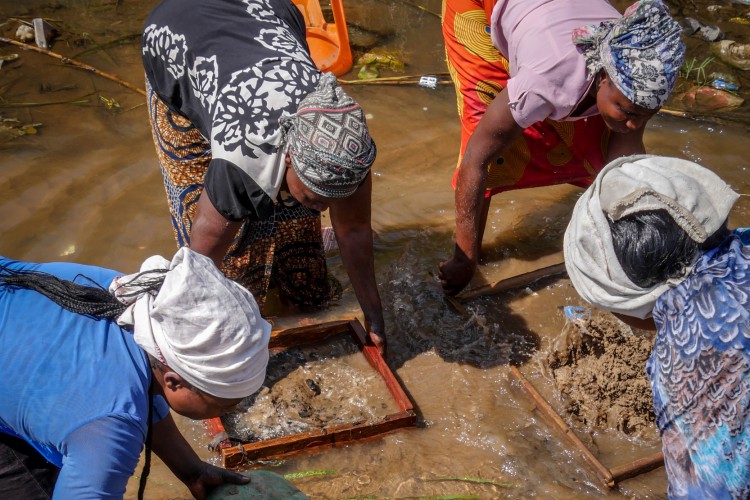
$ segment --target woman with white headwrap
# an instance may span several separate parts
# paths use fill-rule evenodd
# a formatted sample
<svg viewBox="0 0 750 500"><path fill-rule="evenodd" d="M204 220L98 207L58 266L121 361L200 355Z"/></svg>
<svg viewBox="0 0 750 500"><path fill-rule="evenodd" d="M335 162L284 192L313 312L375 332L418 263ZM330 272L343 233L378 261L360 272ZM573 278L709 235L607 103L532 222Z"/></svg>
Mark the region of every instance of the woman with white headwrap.
<svg viewBox="0 0 750 500"><path fill-rule="evenodd" d="M653 318L658 333L646 368L653 392L656 419L662 440L671 498L750 498L750 229L727 230L727 216L739 196L713 172L688 160L645 155L618 159L604 168L576 205L564 239L565 262L571 281L581 296L594 305L622 316L643 319Z"/></svg>
<svg viewBox="0 0 750 500"><path fill-rule="evenodd" d="M476 271L491 196L504 191L566 183L587 187L604 164L620 156L644 152L643 135L647 122L665 102L673 88L685 54L680 25L671 18L662 0L642 0L629 7L622 15L606 0L446 0L443 25L449 68L457 90L462 129L461 153L453 181L456 192L456 244L452 259L440 265L443 289L453 295L467 285Z"/></svg>
<svg viewBox="0 0 750 500"><path fill-rule="evenodd" d="M147 453L138 496L143 497L152 449L197 498L204 498L212 487L224 483L245 483L248 479L201 461L179 432L168 409L197 420L219 416L259 389L265 376L270 325L262 319L251 293L222 275L210 259L183 247L170 262L158 256L146 260L139 274L123 277L113 270L67 263L33 264L0 257L0 390L0 488L5 498L122 498L145 443Z"/></svg>

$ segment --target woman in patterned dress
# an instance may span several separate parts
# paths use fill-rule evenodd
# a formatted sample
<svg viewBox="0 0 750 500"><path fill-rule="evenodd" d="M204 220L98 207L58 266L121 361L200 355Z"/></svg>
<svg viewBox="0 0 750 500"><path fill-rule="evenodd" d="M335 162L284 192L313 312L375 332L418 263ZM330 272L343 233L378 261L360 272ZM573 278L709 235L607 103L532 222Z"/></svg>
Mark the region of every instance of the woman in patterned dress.
<svg viewBox="0 0 750 500"><path fill-rule="evenodd" d="M469 283L477 267L491 196L509 190L568 183L585 187L608 161L624 155L644 152L643 135L647 121L655 114L672 91L685 50L680 37L681 29L660 0L643 0L633 5L622 16L605 0L444 0L443 29L449 71L456 87L462 130L459 164L453 179L456 201L456 244L453 258L440 266L443 289L453 295Z"/></svg>
<svg viewBox="0 0 750 500"><path fill-rule="evenodd" d="M657 329L653 350L646 367L653 393L656 420L662 440L671 499L750 499L750 229L727 230L727 216L739 196L711 171L687 160L642 155L622 158L606 166L577 203L565 236L565 263L576 290L590 303L618 314L623 320L650 321Z"/></svg>
<svg viewBox="0 0 750 500"><path fill-rule="evenodd" d="M211 257L226 275L249 288L262 308L270 285L278 288L282 302L301 308L325 306L337 294L328 275L321 237L320 212L329 208L342 259L361 307L371 339L381 345L385 338L381 304L375 279L371 222L371 166L376 153L361 108L339 87L333 75L322 75L313 63L306 44L304 19L290 0L164 0L148 15L143 36L143 59L146 75L152 131L164 178L176 242Z"/></svg>

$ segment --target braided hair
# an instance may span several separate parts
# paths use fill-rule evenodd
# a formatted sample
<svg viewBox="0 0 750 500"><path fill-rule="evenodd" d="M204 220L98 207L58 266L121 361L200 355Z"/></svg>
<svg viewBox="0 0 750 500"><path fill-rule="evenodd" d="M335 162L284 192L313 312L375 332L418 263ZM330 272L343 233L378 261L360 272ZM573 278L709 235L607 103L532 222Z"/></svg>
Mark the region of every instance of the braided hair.
<svg viewBox="0 0 750 500"><path fill-rule="evenodd" d="M71 312L97 318L116 320L128 306L120 301L114 295L90 278L80 274L73 279L83 278L92 284L86 285L59 278L51 274L37 271L16 270L0 264L0 290L11 288L25 288L42 294L63 308ZM128 283L132 291L120 292L121 297L133 297L153 291L159 292L164 280L166 269L146 271L138 274ZM145 446L146 452L143 469L139 483L138 494L139 500L143 499L151 464L153 396L153 380L150 381L148 392L148 420Z"/></svg>
<svg viewBox="0 0 750 500"><path fill-rule="evenodd" d="M90 278L79 274L73 279L82 278L89 281L90 285L77 283L73 281L62 279L44 272L12 269L0 264L0 289L16 287L32 290L40 293L70 312L98 318L116 320L125 310L128 306L122 303L114 295ZM125 296L135 296L153 291L158 291L163 283L165 270L150 270L137 275L138 286L136 290L121 294Z"/></svg>

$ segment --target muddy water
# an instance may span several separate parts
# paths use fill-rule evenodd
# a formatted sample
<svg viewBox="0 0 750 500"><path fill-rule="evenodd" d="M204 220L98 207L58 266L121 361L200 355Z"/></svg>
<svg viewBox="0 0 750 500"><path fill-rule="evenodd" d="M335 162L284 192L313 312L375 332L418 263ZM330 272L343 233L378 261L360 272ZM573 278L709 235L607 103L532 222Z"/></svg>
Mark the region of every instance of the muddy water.
<svg viewBox="0 0 750 500"><path fill-rule="evenodd" d="M556 409L565 407L543 362L566 323L559 306L581 303L567 279L547 280L526 289L468 303L469 319L456 315L443 300L434 277L438 262L451 254L453 226L453 194L449 185L458 148L459 127L455 114L455 96L450 86L431 90L414 86L349 86L349 90L367 109L372 133L379 146L373 204L378 276L384 298L390 343L389 364L403 382L420 413L420 427L374 441L292 458L273 466L278 473L325 469L336 474L297 480L296 485L313 498L394 498L447 495L522 498L666 498L663 469L624 482L616 491L605 489L573 450L544 422L511 376L507 364L515 362ZM0 253L32 261L64 260L89 263L132 271L150 254L170 255L175 249L142 97L100 77L66 67L45 56L22 52L19 60L0 68L0 95L5 103L67 102L54 106L0 107L1 116L39 124L38 134L0 143ZM561 261L562 232L579 191L567 185L495 196L485 239L486 260L473 286ZM96 44L137 32L153 2L77 1L27 2L25 8L10 0L0 0L0 19L41 15L55 19L66 32L53 48L70 56ZM381 47L402 53L410 75L445 72L438 17L405 3L374 0L347 0L348 20L382 36ZM650 152L685 157L712 167L742 193L750 193L745 129L659 116L652 120L646 139ZM607 466L619 465L659 450L653 434L630 436L606 428L578 434ZM142 82L138 46L130 42L81 55L79 59L140 86ZM330 266L345 285L344 300L327 311L307 317L273 318L280 327L359 315L339 259L334 254ZM147 498L189 498L189 493L157 459L147 488ZM202 457L211 459L202 425L179 417L179 426ZM729 219L733 226L750 225L750 201L743 195ZM509 484L503 486L439 480L448 477L476 477ZM439 14L438 0L422 3ZM6 35L15 31L15 23L1 28ZM19 51L1 45L0 55ZM119 107L108 109L106 99L115 99ZM132 498L137 487L134 479L127 493Z"/></svg>
<svg viewBox="0 0 750 500"><path fill-rule="evenodd" d="M279 352L272 352L268 365L264 385L259 392L243 400L234 411L221 419L230 438L247 442L261 441L343 424L380 422L385 416L398 413L400 409L391 396L384 380L370 365L351 336L345 334L330 338L321 343L290 348Z"/></svg>

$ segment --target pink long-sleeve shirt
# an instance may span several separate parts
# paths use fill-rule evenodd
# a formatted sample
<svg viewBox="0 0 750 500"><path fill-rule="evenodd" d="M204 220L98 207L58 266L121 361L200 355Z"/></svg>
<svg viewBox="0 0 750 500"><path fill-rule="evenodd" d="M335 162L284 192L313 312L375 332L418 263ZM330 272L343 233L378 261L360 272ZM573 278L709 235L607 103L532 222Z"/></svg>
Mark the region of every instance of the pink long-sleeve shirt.
<svg viewBox="0 0 750 500"><path fill-rule="evenodd" d="M511 78L507 82L510 110L517 124L524 128L547 118L555 120L572 120L598 114L597 107L593 106L574 117L570 116L593 84L593 78L587 75L585 59L572 42L572 33L574 29L590 24L597 24L605 20L621 17L620 13L606 0L498 0L491 15L491 38L494 46L508 59Z"/></svg>

